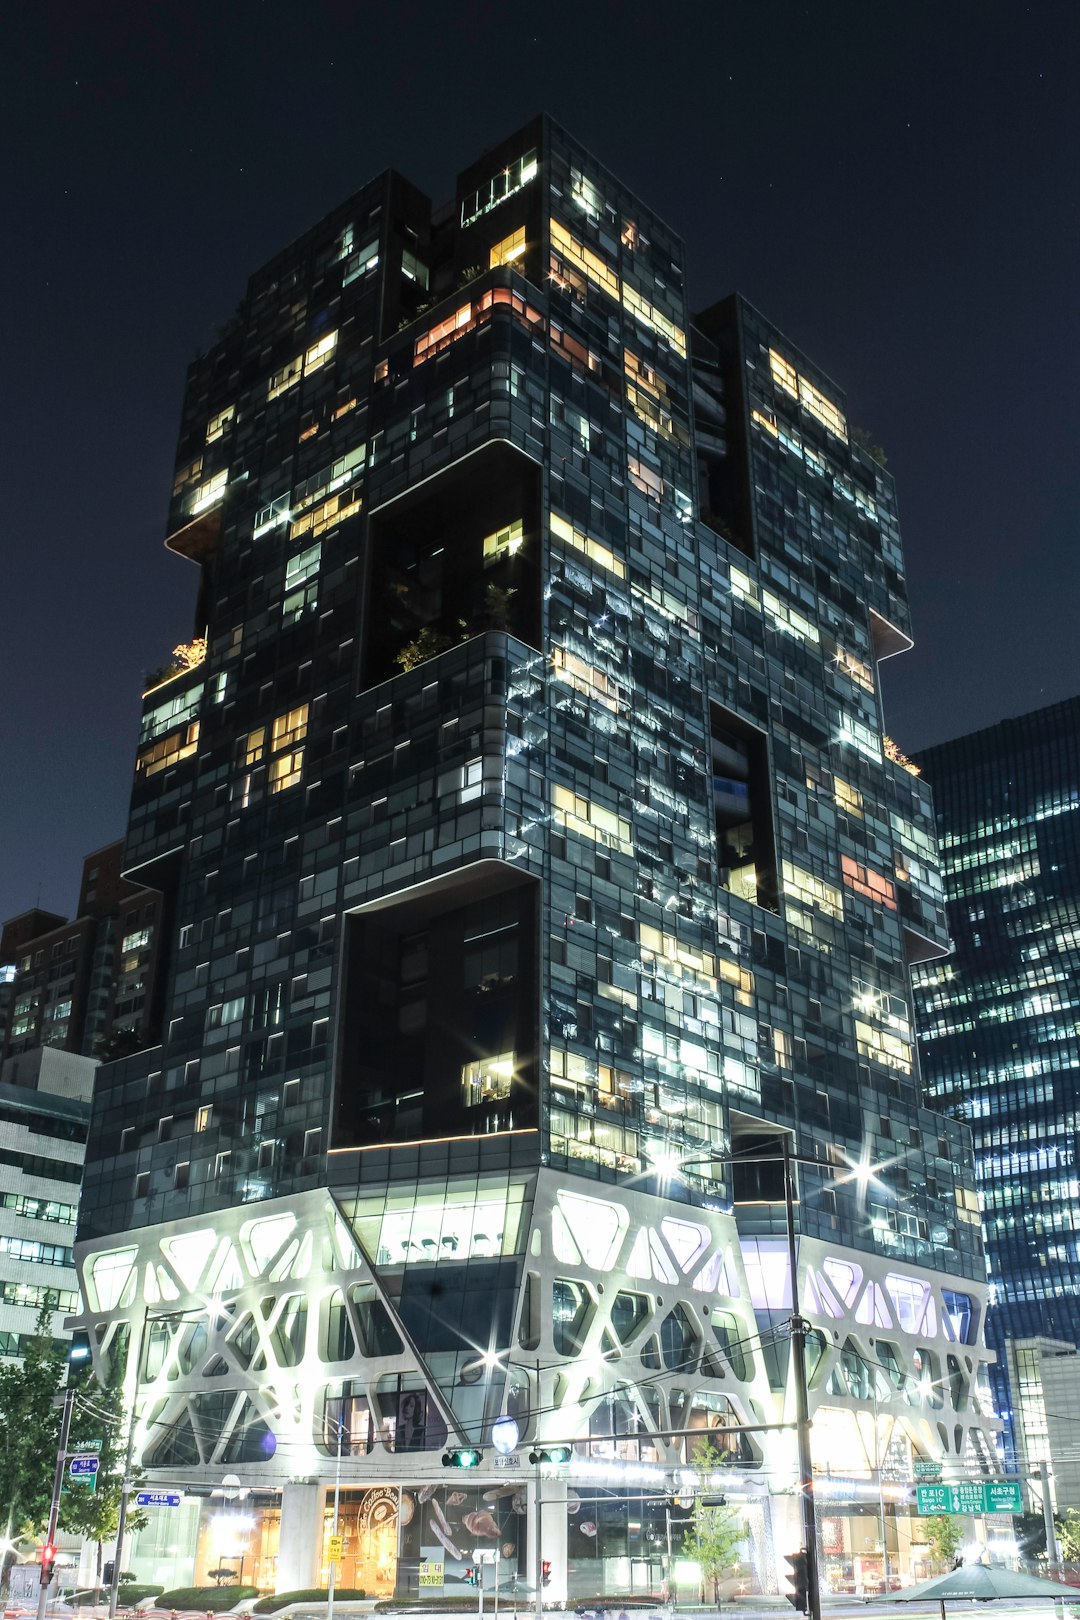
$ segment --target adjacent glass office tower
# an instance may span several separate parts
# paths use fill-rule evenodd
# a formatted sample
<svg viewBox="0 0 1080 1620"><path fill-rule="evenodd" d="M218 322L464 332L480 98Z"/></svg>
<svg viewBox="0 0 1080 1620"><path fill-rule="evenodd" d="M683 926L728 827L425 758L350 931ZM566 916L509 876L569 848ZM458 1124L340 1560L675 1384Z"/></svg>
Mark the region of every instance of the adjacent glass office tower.
<svg viewBox="0 0 1080 1620"><path fill-rule="evenodd" d="M921 1104L911 1028L908 964L941 953L947 940L927 789L884 745L876 663L910 644L892 479L852 438L838 388L747 304L733 297L690 322L679 239L568 135L539 119L467 168L443 210L394 173L375 180L256 274L228 328L189 373L167 545L199 569L191 656L146 694L128 838L129 873L164 892L175 917L162 1044L103 1070L88 1157L78 1252L97 1355L138 1393L137 1449L154 1482L203 1487L237 1475L256 1511L216 1514L192 1499L123 1561L142 1574L199 1580L226 1558L262 1586L307 1587L327 1578L328 1493L339 1476L345 1540L338 1584L378 1592L460 1584L477 1548L499 1552L504 1581L548 1569L549 1597L658 1589L673 1576L665 1533L671 1490L699 1432L714 1433L747 1523L749 1575L767 1589L795 1544L791 1430L724 1430L790 1420L782 1142L795 1151L802 1307L813 1317L811 1392L826 1574L836 1587L881 1580L881 1540L910 1568L908 1517L863 1522L862 1496L883 1516L920 1457L960 1474L987 1462L983 1266L966 1127ZM443 1469L445 1449L481 1448L474 1474ZM529 1464L530 1450L569 1442L568 1464Z"/></svg>
<svg viewBox="0 0 1080 1620"><path fill-rule="evenodd" d="M1080 1344L1080 1232L1076 1143L1080 1035L1076 1010L1080 949L1080 699L1071 699L924 751L919 758L933 787L955 955L918 971L919 1041L928 1096L972 1125L993 1295L989 1324L1004 1375L1004 1340L1046 1337Z"/></svg>

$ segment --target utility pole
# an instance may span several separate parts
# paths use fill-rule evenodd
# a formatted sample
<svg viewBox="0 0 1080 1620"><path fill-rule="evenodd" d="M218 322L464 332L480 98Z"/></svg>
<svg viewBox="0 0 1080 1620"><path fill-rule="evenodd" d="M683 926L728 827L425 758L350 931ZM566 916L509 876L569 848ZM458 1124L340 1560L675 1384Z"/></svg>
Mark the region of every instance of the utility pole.
<svg viewBox="0 0 1080 1620"><path fill-rule="evenodd" d="M147 1326L150 1319L149 1307L144 1307L136 1348L130 1412L124 1469L121 1485L121 1494L112 1578L110 1585L108 1611L109 1620L115 1620L122 1568L123 1548L127 1521L135 1442L138 1391Z"/></svg>
<svg viewBox="0 0 1080 1620"><path fill-rule="evenodd" d="M795 1388L796 1429L800 1506L808 1588L807 1599L809 1620L821 1620L816 1515L811 1449L805 1344L807 1324L801 1315L799 1302L792 1169L789 1137L785 1134L782 1139L782 1155L791 1301L791 1328L790 1332L792 1376Z"/></svg>
<svg viewBox="0 0 1080 1620"><path fill-rule="evenodd" d="M1043 1516L1046 1542L1046 1553L1048 1564L1059 1564L1058 1549L1050 1489L1049 1469L1048 1460L1044 1459L1039 1462L1037 1476L1041 1484Z"/></svg>
<svg viewBox="0 0 1080 1620"><path fill-rule="evenodd" d="M47 1535L42 1560L37 1608L37 1620L44 1620L49 1590L53 1575L58 1517L67 1459L67 1452L75 1390L70 1384L63 1395L63 1409ZM52 1550L53 1561L47 1562L49 1554L45 1549Z"/></svg>

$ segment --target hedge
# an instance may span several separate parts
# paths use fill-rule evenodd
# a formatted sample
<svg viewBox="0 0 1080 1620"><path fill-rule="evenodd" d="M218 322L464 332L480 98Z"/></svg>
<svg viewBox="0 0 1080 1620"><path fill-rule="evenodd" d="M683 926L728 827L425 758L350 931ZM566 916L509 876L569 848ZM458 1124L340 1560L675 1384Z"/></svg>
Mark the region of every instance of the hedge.
<svg viewBox="0 0 1080 1620"><path fill-rule="evenodd" d="M322 1589L302 1589L269 1595L259 1599L252 1607L252 1612L256 1614L274 1614L288 1605L300 1602L329 1602L329 1589ZM334 1594L335 1602L364 1600L367 1595L364 1589L336 1588Z"/></svg>
<svg viewBox="0 0 1080 1620"><path fill-rule="evenodd" d="M233 1608L242 1601L258 1597L258 1587L231 1585L221 1586L182 1588L160 1593L156 1600L155 1607L162 1610L196 1610L219 1613Z"/></svg>

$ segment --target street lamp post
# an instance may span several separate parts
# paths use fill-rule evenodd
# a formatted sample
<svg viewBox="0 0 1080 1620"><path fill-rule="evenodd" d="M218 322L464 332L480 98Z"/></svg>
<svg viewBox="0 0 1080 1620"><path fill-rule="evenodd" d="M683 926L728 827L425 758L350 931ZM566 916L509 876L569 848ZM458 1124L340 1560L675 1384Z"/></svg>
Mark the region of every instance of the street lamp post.
<svg viewBox="0 0 1080 1620"><path fill-rule="evenodd" d="M785 1133L780 1142L780 1154L751 1154L736 1156L707 1153L680 1160L682 1166L697 1162L706 1162L731 1167L740 1164L780 1162L782 1169L791 1308L790 1328L791 1368L795 1399L795 1423L801 1528L807 1585L808 1620L821 1620L821 1610L816 1511L810 1438L810 1425L806 1360L806 1338L809 1325L801 1315L798 1285L797 1250L794 1212L793 1163L789 1138Z"/></svg>
<svg viewBox="0 0 1080 1620"><path fill-rule="evenodd" d="M333 1518L331 1535L335 1543L339 1533L339 1521L342 1447L344 1426L343 1418L345 1398L343 1393L336 1428L336 1457ZM337 1561L332 1555L329 1564L327 1610L327 1620L333 1620ZM332 1546L331 1553L336 1549Z"/></svg>

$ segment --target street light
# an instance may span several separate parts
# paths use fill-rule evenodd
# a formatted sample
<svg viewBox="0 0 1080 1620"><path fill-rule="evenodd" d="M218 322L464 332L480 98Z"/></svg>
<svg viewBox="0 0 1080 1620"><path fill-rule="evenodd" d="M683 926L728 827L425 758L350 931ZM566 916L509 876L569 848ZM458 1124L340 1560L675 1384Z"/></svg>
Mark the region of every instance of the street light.
<svg viewBox="0 0 1080 1620"><path fill-rule="evenodd" d="M805 1574L806 1603L809 1620L821 1620L821 1605L816 1510L811 1449L806 1354L806 1340L810 1325L800 1312L792 1166L795 1160L787 1133L780 1138L780 1154L721 1155L708 1152L684 1157L668 1152L654 1162L666 1175L675 1175L693 1163L709 1163L733 1168L742 1165L767 1163L780 1164L782 1171L791 1302L790 1335L792 1376L794 1385L799 1498L805 1561L798 1566ZM864 1152L859 1161L840 1174L840 1181L856 1181L863 1190L873 1182L875 1170ZM821 1165L817 1159L798 1160L820 1169L836 1168ZM796 1607L805 1583L797 1582Z"/></svg>

